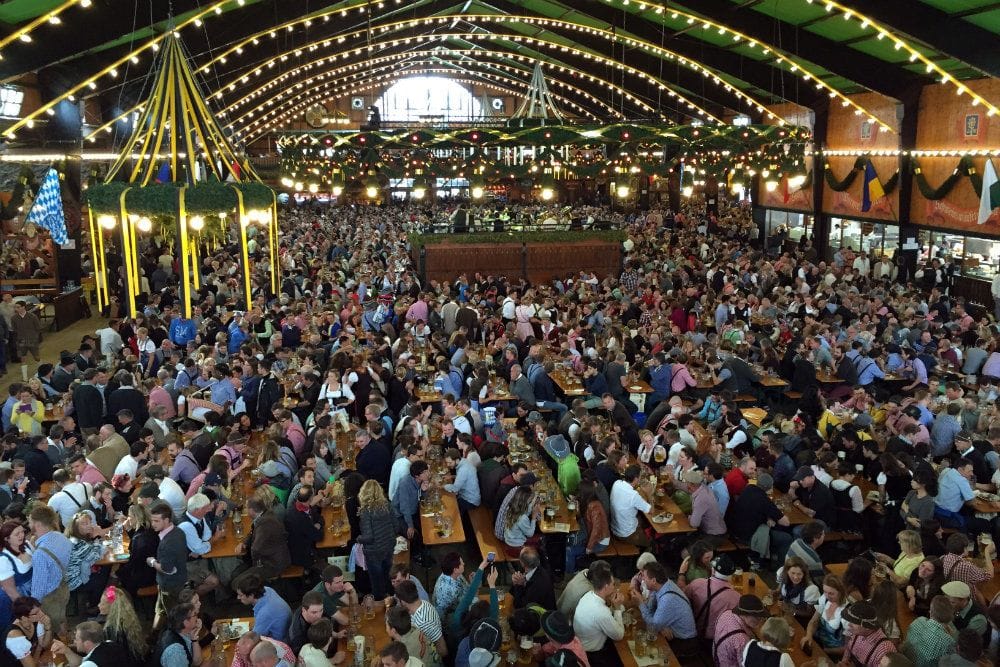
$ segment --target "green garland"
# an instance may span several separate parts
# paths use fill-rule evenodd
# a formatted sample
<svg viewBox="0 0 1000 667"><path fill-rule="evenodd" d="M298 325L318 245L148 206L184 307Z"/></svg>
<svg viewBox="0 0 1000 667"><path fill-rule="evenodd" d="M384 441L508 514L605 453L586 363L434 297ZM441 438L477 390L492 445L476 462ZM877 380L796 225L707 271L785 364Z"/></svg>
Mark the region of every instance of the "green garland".
<svg viewBox="0 0 1000 667"><path fill-rule="evenodd" d="M844 179L838 180L833 174L828 161L824 166L824 173L826 184L832 190L836 192L843 192L849 189L857 177L859 173L864 173L867 166L871 161L868 156L861 156L856 159L851 170ZM886 180L882 183L885 194L890 194L895 190L899 183L900 172L898 170Z"/></svg>
<svg viewBox="0 0 1000 667"><path fill-rule="evenodd" d="M982 177L977 173L972 159L968 156L963 156L954 170L937 188L932 187L923 174L917 158L911 159L911 170L916 184L924 198L934 201L940 200L946 197L960 180L967 177L971 180L973 187L977 194L981 194L982 184Z"/></svg>
<svg viewBox="0 0 1000 667"><path fill-rule="evenodd" d="M626 236L622 230L590 230L570 231L532 231L520 232L514 231L501 233L493 232L485 232L462 234L409 234L408 239L413 248L447 243L458 244L505 244L521 242L528 243L565 243L596 240L600 241L623 242Z"/></svg>
<svg viewBox="0 0 1000 667"><path fill-rule="evenodd" d="M120 196L125 189L131 187L126 195L126 210L137 215L176 217L179 212L179 184L161 184L132 187L127 183L117 181L88 187L86 198L90 209L96 214L120 215ZM227 184L216 182L203 182L188 187L185 196L186 211L190 214L211 215L234 210L238 203L235 189L242 191L245 210L269 208L273 202L273 190L262 183L239 183Z"/></svg>

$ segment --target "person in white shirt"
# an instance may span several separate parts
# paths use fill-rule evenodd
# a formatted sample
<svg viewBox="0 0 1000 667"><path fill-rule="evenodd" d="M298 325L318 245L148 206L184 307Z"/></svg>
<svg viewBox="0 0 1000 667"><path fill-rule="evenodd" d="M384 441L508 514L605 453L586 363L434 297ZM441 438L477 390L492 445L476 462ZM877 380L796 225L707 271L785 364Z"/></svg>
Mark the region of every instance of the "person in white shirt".
<svg viewBox="0 0 1000 667"><path fill-rule="evenodd" d="M187 509L176 525L185 535L186 544L190 553L188 565L189 580L196 582L198 595L205 595L219 585L220 579L209 569L209 561L203 557L211 551L213 541L224 535L225 525L214 531L207 516L215 509L215 504L204 494L196 493L187 502Z"/></svg>
<svg viewBox="0 0 1000 667"><path fill-rule="evenodd" d="M409 475L410 467L412 462L419 460L423 457L423 448L418 444L410 444L407 449L404 456L400 457L394 461L391 468L388 489L388 497L390 501L394 499L396 492L401 481Z"/></svg>
<svg viewBox="0 0 1000 667"><path fill-rule="evenodd" d="M58 469L53 474L53 482L58 488L49 499L47 503L59 516L63 526L69 525L74 515L86 507L93 492L92 484L73 481L67 471L63 469Z"/></svg>
<svg viewBox="0 0 1000 667"><path fill-rule="evenodd" d="M175 516L181 516L185 509L186 503L186 495L177 482L166 475L166 473L161 465L150 465L146 471L146 477L158 486L159 490L159 498L169 504Z"/></svg>
<svg viewBox="0 0 1000 667"><path fill-rule="evenodd" d="M140 439L130 445L130 453L121 459L114 469L114 476L127 475L133 481L137 479L139 466L148 461L153 449L152 435Z"/></svg>
<svg viewBox="0 0 1000 667"><path fill-rule="evenodd" d="M627 467L623 474L623 478L618 480L613 484L610 495L610 506L611 510L610 525L613 535L642 548L648 547L650 543L648 538L640 526L638 518L638 512L649 512L652 506L636 491L635 486L641 475L641 467L633 464Z"/></svg>
<svg viewBox="0 0 1000 667"><path fill-rule="evenodd" d="M600 569L591 573L591 582L595 589L585 593L576 607L573 618L574 631L587 655L591 665L618 664L614 642L621 640L624 636L623 609L624 596L617 590L612 576L609 570Z"/></svg>
<svg viewBox="0 0 1000 667"><path fill-rule="evenodd" d="M100 351L103 356L107 358L115 357L124 346L122 339L117 329L118 324L118 320L111 320L107 327L100 329L95 332L99 340Z"/></svg>

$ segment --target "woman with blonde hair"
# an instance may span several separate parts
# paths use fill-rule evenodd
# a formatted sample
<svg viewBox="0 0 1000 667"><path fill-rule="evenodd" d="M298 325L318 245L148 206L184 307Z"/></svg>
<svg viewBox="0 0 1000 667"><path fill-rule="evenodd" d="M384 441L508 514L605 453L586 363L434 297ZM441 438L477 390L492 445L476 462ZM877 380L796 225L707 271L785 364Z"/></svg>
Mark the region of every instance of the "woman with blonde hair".
<svg viewBox="0 0 1000 667"><path fill-rule="evenodd" d="M133 664L145 664L148 657L149 648L144 631L128 594L125 590L110 585L104 590L99 599L98 606L100 613L104 618L104 633L107 640L116 642L127 649L133 659Z"/></svg>
<svg viewBox="0 0 1000 667"><path fill-rule="evenodd" d="M876 560L889 568L888 577L896 586L903 587L909 582L911 574L924 559L921 536L919 532L907 529L900 532L897 536L901 551L900 555L894 559L890 556L880 553L875 553Z"/></svg>
<svg viewBox="0 0 1000 667"><path fill-rule="evenodd" d="M396 538L393 516L389 503L380 485L374 480L366 480L358 493L360 531L355 541L361 545L364 555L366 568L370 579L372 593L376 599L386 598L388 583L388 575L392 562Z"/></svg>

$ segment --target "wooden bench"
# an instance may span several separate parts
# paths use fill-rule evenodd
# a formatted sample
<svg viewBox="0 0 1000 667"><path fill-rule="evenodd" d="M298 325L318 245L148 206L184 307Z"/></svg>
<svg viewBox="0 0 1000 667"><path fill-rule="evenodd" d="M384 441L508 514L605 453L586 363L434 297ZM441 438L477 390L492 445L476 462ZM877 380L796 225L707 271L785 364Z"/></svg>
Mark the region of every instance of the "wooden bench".
<svg viewBox="0 0 1000 667"><path fill-rule="evenodd" d="M738 394L734 400L738 403L754 403L760 401L757 397L747 394Z"/></svg>
<svg viewBox="0 0 1000 667"><path fill-rule="evenodd" d="M298 565L291 565L279 575L278 579L289 579L300 578L304 576L305 572L303 567Z"/></svg>
<svg viewBox="0 0 1000 667"><path fill-rule="evenodd" d="M622 558L637 557L640 553L640 549L634 545L618 538L612 537L608 548L601 553L598 557L618 557Z"/></svg>
<svg viewBox="0 0 1000 667"><path fill-rule="evenodd" d="M788 391L784 393L784 397L793 400L797 400L802 398L802 392L796 391Z"/></svg>
<svg viewBox="0 0 1000 667"><path fill-rule="evenodd" d="M736 552L748 549L748 547L741 545L739 545L728 539L725 539L718 543L713 550L718 553L723 552Z"/></svg>
<svg viewBox="0 0 1000 667"><path fill-rule="evenodd" d="M485 559L489 552L495 552L495 562L505 562L510 560L507 556L503 542L497 539L493 531L494 523L491 513L487 508L478 507L469 511L468 515L479 547L481 558Z"/></svg>
<svg viewBox="0 0 1000 667"><path fill-rule="evenodd" d="M861 533L855 533L839 531L826 531L824 542L853 541L859 541L865 539Z"/></svg>

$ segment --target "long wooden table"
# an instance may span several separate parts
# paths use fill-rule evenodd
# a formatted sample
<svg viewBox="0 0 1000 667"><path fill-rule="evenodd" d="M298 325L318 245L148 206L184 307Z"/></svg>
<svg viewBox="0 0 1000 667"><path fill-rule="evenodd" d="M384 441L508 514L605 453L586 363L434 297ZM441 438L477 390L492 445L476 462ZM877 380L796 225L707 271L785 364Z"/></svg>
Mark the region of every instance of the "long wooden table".
<svg viewBox="0 0 1000 667"><path fill-rule="evenodd" d="M615 642L616 651L624 667L638 667L638 662L633 653L633 644L636 632L640 627L642 620L640 615L634 625L627 625L625 637L621 640ZM659 652L660 660L655 665L665 667L680 667L680 662L663 636L658 634L652 647ZM630 598L628 582L622 582L619 586L621 592L627 602ZM651 649L647 647L646 657L650 657ZM634 614L638 615L637 610ZM591 667L599 667L595 665Z"/></svg>
<svg viewBox="0 0 1000 667"><path fill-rule="evenodd" d="M658 496L651 496L647 488L641 486L638 490L640 494L651 506L650 511L642 513L657 535L690 533L696 530L690 523L689 517L681 509L669 494ZM665 522L653 520L658 516L667 513L673 515L670 521ZM657 490L664 490L658 478Z"/></svg>
<svg viewBox="0 0 1000 667"><path fill-rule="evenodd" d="M557 387L568 397L584 396L587 392L579 378L573 373L567 370L556 370L549 374L549 376Z"/></svg>
<svg viewBox="0 0 1000 667"><path fill-rule="evenodd" d="M461 543L465 542L466 538L460 514L456 494L441 490L440 494L442 509L433 513L427 512L421 507L420 517L421 527L421 537L425 545L432 546ZM450 534L439 532L436 521L439 516L450 522Z"/></svg>

